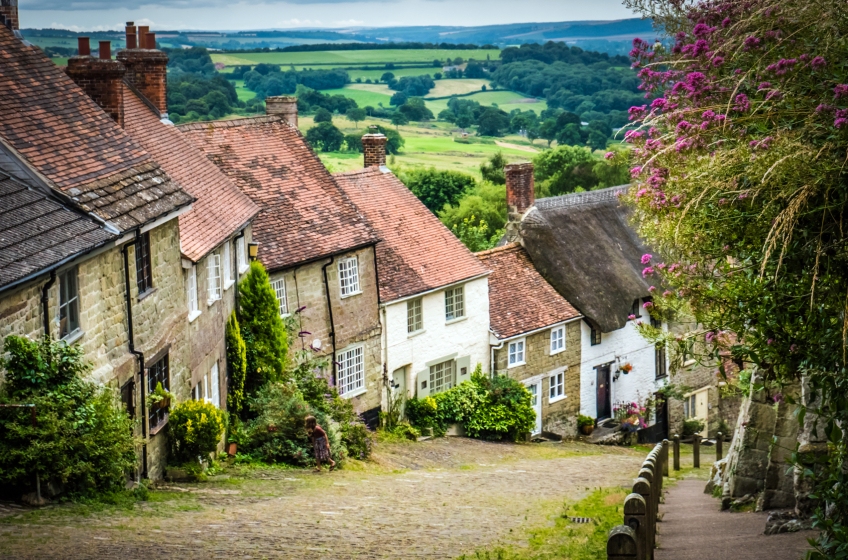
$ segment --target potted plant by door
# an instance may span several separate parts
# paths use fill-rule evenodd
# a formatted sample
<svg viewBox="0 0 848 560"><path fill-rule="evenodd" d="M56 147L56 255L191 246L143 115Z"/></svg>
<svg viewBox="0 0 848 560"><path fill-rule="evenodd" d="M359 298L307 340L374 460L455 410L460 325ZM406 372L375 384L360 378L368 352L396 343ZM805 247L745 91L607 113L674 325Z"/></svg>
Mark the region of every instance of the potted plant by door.
<svg viewBox="0 0 848 560"><path fill-rule="evenodd" d="M588 436L592 434L594 430L595 426L595 419L591 418L591 417L580 414L578 417L577 422L578 428L582 434Z"/></svg>

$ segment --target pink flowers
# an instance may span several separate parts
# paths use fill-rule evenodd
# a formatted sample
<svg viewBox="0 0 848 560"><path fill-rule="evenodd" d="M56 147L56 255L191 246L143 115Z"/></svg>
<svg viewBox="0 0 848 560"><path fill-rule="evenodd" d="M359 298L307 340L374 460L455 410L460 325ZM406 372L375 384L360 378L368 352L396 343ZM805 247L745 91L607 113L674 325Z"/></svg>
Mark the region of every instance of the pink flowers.
<svg viewBox="0 0 848 560"><path fill-rule="evenodd" d="M650 263L652 258L652 254L644 254L641 258L641 264L646 265Z"/></svg>
<svg viewBox="0 0 848 560"><path fill-rule="evenodd" d="M643 308L647 310L650 310L654 305L652 302L648 301L643 304Z"/></svg>
<svg viewBox="0 0 848 560"><path fill-rule="evenodd" d="M765 81L760 83L758 87L758 91L766 90L771 89L772 85L770 82Z"/></svg>
<svg viewBox="0 0 848 560"><path fill-rule="evenodd" d="M735 102L734 109L738 112L747 112L750 108L750 102L748 96L740 92L735 98Z"/></svg>
<svg viewBox="0 0 848 560"><path fill-rule="evenodd" d="M630 173L632 178L633 177L634 178L641 174L642 170L642 166L636 166L632 168L631 167Z"/></svg>
<svg viewBox="0 0 848 560"><path fill-rule="evenodd" d="M604 157L606 160L610 160L614 158L615 156L615 152L610 151L610 152L605 153Z"/></svg>
<svg viewBox="0 0 848 560"><path fill-rule="evenodd" d="M653 285L648 288L649 293L650 292L653 293L657 288Z"/></svg>
<svg viewBox="0 0 848 560"><path fill-rule="evenodd" d="M744 41L744 45L746 50L750 50L759 47L761 43L760 39L754 36L748 36Z"/></svg>
<svg viewBox="0 0 848 560"><path fill-rule="evenodd" d="M778 76L784 75L791 70L797 62L797 60L793 58L794 59L781 59L776 63L769 65L766 69L766 71L771 72Z"/></svg>
<svg viewBox="0 0 848 560"><path fill-rule="evenodd" d="M628 320L633 320L637 317L635 315L631 314L628 316Z"/></svg>
<svg viewBox="0 0 848 560"><path fill-rule="evenodd" d="M643 277L646 277L650 275L653 275L655 272L654 268L650 266L644 268L642 272Z"/></svg>
<svg viewBox="0 0 848 560"><path fill-rule="evenodd" d="M839 84L833 88L834 93L834 97L837 99L848 96L848 84Z"/></svg>
<svg viewBox="0 0 848 560"><path fill-rule="evenodd" d="M640 106L634 106L630 107L628 111L630 121L639 120L645 116L647 108L647 105Z"/></svg>
<svg viewBox="0 0 848 560"><path fill-rule="evenodd" d="M715 339L717 334L711 331L706 333L705 334L705 341L707 344L711 344Z"/></svg>
<svg viewBox="0 0 848 560"><path fill-rule="evenodd" d="M822 56L817 56L812 59L809 65L815 70L819 70L824 68L827 64L825 60Z"/></svg>

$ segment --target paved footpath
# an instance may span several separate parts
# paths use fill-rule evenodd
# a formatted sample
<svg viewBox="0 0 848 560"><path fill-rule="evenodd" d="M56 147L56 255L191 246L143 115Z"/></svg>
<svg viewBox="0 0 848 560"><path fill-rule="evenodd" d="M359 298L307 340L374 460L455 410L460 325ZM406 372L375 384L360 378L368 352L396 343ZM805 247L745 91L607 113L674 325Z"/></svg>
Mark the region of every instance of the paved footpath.
<svg viewBox="0 0 848 560"><path fill-rule="evenodd" d="M719 510L719 501L703 492L705 482L701 480L682 480L670 489L660 510L664 515L659 527L659 548L655 554L656 560L702 560L706 558L721 560L801 560L809 547L806 540L816 534L811 531L767 536L763 534L768 513L736 513Z"/></svg>

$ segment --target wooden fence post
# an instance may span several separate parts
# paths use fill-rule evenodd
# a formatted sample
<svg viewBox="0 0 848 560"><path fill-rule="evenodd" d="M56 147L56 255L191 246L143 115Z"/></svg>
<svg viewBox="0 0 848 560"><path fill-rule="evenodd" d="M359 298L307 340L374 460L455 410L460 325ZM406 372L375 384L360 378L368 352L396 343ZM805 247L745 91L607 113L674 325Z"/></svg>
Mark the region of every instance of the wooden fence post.
<svg viewBox="0 0 848 560"><path fill-rule="evenodd" d="M662 445L663 476L668 477L669 475L669 466L668 462L669 456L668 450L669 446L669 441L666 439L664 439L661 445Z"/></svg>
<svg viewBox="0 0 848 560"><path fill-rule="evenodd" d="M722 459L723 453L723 434L720 432L718 432L716 438L716 460L719 461Z"/></svg>
<svg viewBox="0 0 848 560"><path fill-rule="evenodd" d="M652 486L649 480L642 476L646 469L643 469L640 473L640 477L635 480L633 485L632 492L641 496L645 502L646 506L646 546L643 557L644 560L653 560L654 526L652 516Z"/></svg>
<svg viewBox="0 0 848 560"><path fill-rule="evenodd" d="M693 458L694 468L700 468L700 436L696 434L693 437Z"/></svg>
<svg viewBox="0 0 848 560"><path fill-rule="evenodd" d="M674 470L679 472L680 468L680 437L676 433L673 437L673 450Z"/></svg>
<svg viewBox="0 0 848 560"><path fill-rule="evenodd" d="M637 560L637 542L633 529L625 525L617 525L611 530L608 537L607 546L607 560Z"/></svg>
<svg viewBox="0 0 848 560"><path fill-rule="evenodd" d="M626 497L624 504L624 524L628 526L634 530L637 543L637 556L638 560L646 560L646 552L648 549L648 531L647 504L642 496L636 493L632 493Z"/></svg>

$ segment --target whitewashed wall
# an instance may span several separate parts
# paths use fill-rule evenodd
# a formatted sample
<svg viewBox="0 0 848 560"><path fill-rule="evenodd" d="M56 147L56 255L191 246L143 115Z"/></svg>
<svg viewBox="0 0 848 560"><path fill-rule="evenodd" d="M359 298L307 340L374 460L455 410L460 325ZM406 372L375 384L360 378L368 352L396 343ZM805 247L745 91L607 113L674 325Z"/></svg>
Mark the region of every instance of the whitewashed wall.
<svg viewBox="0 0 848 560"><path fill-rule="evenodd" d="M407 366L405 385L409 396L415 396L415 374L427 368L426 363L455 353L459 356L470 356L470 366L472 371L478 363L482 364L484 372L488 370L489 354L489 318L488 279L484 277L464 283L465 319L446 324L444 290L438 290L423 296L423 317L424 331L412 336L407 333L407 301L387 304L385 310L385 336L387 372L390 377L396 369Z"/></svg>
<svg viewBox="0 0 848 560"><path fill-rule="evenodd" d="M591 328L584 320L581 325L582 332L581 339L582 360L581 365L581 413L593 417L597 417L597 377L595 367L612 361L610 376L612 391L610 400L613 408L617 402L642 400L651 395L666 383L666 378L656 381L655 360L655 348L639 334L631 320L622 328L602 335L602 342L598 345L591 345ZM615 371L627 361L634 366L630 374L622 374L615 380ZM641 320L646 322L650 320L646 312L640 308Z"/></svg>

